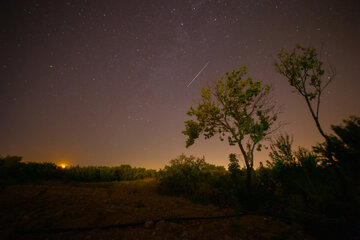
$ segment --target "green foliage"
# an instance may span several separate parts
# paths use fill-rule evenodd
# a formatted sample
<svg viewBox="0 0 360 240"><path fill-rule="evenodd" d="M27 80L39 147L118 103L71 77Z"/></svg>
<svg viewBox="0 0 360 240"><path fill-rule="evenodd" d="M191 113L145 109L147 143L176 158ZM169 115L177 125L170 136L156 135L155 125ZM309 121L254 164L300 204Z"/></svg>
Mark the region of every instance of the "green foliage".
<svg viewBox="0 0 360 240"><path fill-rule="evenodd" d="M248 179L250 182L250 174L253 167L253 153L255 149L260 151L262 147L260 143L269 133L272 126L277 119L277 115L274 110L275 108L269 99L270 86L263 87L260 81L254 81L251 77L245 78L246 73L246 67L242 67L229 73L219 79L214 87L210 88L203 88L201 92L201 101L196 108L191 106L187 114L195 118L195 120L189 120L185 122L185 129L182 133L187 136L186 147L191 146L202 133L207 140L217 134L222 142L226 137L230 145L238 145L243 156L248 173Z"/></svg>
<svg viewBox="0 0 360 240"><path fill-rule="evenodd" d="M192 120L188 120L190 121L186 121L186 125L185 126L186 128L183 132L183 134L188 136L188 138L186 142L186 147L188 147L195 143L195 139L197 139L198 138L201 131L201 129L200 125L196 122Z"/></svg>
<svg viewBox="0 0 360 240"><path fill-rule="evenodd" d="M283 49L278 53L279 63L275 63L276 71L287 78L290 85L294 87L301 95L309 99L310 101L315 99L321 93L324 84L321 78L325 72L323 69L323 62L319 59L319 55L314 48L305 48L300 45L296 45L296 47L293 51L288 53ZM328 83L329 81L332 79L328 79ZM327 84L325 82L325 87Z"/></svg>
<svg viewBox="0 0 360 240"><path fill-rule="evenodd" d="M160 183L159 186L159 191L163 193L188 196L194 200L204 202L225 203L228 195L231 199L231 195L225 193L226 189L228 188L230 179L224 167L220 166L217 166L206 163L204 158L195 158L193 155L188 157L183 154L178 157L170 161L170 165L165 166L165 168L159 172L158 178Z"/></svg>
<svg viewBox="0 0 360 240"><path fill-rule="evenodd" d="M175 193L190 193L194 192L197 187L198 182L202 176L202 172L201 172L204 168L206 164L204 158L196 158L193 156L187 157L183 154L176 158L171 160L169 166L165 166L164 170L160 171L160 175L161 184L160 188L166 189L170 189L176 191ZM174 187L176 183L176 189Z"/></svg>

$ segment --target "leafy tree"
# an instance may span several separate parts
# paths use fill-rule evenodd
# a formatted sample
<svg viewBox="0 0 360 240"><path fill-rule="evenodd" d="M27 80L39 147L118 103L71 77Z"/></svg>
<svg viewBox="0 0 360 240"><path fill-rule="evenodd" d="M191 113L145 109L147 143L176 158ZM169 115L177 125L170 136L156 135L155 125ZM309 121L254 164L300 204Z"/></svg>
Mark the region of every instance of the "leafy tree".
<svg viewBox="0 0 360 240"><path fill-rule="evenodd" d="M187 136L186 147L191 146L202 133L206 139L210 138L217 134L222 142L227 137L229 145L238 145L244 159L247 175L247 185L248 193L251 194L251 173L253 169L254 157L254 149L260 151L263 146L259 143L271 132L271 128L276 120L277 116L275 105L270 101L269 94L270 87L268 85L262 86L260 81L254 81L251 77L245 78L246 72L246 65L229 73L227 72L225 77L221 77L213 87L209 88L203 88L201 92L201 101L196 108L191 106L187 114L196 118L195 120L191 120L185 121L185 129L182 133Z"/></svg>
<svg viewBox="0 0 360 240"><path fill-rule="evenodd" d="M323 68L323 62L321 61L321 57L314 48L309 47L305 48L298 44L294 50L288 53L283 48L278 54L279 62L275 62L276 71L285 77L286 77L290 85L295 88L298 93L303 96L319 131L322 136L328 141L330 140L328 136L323 131L319 121L319 112L321 97L324 90L335 77L335 71L333 67L326 73L327 77L325 81L322 77L326 74Z"/></svg>

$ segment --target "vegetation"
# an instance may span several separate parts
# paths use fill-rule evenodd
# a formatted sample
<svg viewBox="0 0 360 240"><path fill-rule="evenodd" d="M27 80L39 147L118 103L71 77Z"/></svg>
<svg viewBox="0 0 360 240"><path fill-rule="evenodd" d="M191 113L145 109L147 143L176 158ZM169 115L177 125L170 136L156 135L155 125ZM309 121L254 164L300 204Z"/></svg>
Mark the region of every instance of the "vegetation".
<svg viewBox="0 0 360 240"><path fill-rule="evenodd" d="M227 138L230 145L238 145L242 154L246 168L246 179L249 196L251 196L251 174L253 170L254 158L254 149L260 151L263 146L259 143L271 132L271 128L277 118L274 105L269 98L269 92L270 88L268 85L262 86L260 81L254 81L249 77L245 79L246 71L246 67L241 67L238 69L226 74L226 78L222 77L218 80L216 85L211 88L202 88L201 101L196 108L191 107L187 114L196 117L196 120L189 120L185 122L185 129L182 134L187 135L186 148L193 144L200 134L204 134L206 140L218 134L222 142L227 136Z"/></svg>
<svg viewBox="0 0 360 240"><path fill-rule="evenodd" d="M283 49L278 53L279 63L275 62L276 71L285 77L291 86L295 88L298 93L303 96L320 133L326 140L329 140L328 136L324 133L319 121L319 115L320 103L322 94L325 89L335 77L335 71L333 67L328 71L326 80L322 79L325 73L321 59L321 54L319 55L313 47L305 48L298 44L294 50L289 53ZM312 105L313 102L315 106Z"/></svg>
<svg viewBox="0 0 360 240"><path fill-rule="evenodd" d="M238 145L245 164L242 168L236 154L229 154L228 171L223 167L206 163L204 158L182 155L174 159L160 171L150 170L122 165L118 167L81 167L77 166L63 169L52 163L22 163L20 157L14 156L0 157L0 182L5 184L54 179L81 181L116 181L141 179L149 177L157 178L160 192L173 195L182 195L203 203L212 203L236 208L240 210L251 210L259 214L270 215L301 224L319 238L347 239L356 235L360 224L360 181L359 177L360 163L360 117L352 116L341 124L330 126L334 134L325 134L319 123L319 110L321 93L335 75L330 73L326 83L320 79L325 74L315 49L298 46L292 53L286 53L283 49L279 54L280 63L276 63L277 71L288 79L289 83L304 97L317 127L325 141L316 145L310 150L301 147L293 149L293 137L284 133L271 140L269 158L265 164L260 163L259 168L253 169L254 160L253 152L262 148L261 141L270 134L277 117L275 107L268 98L269 86L262 87L260 82L255 82L251 78L243 79L246 73L245 67L226 75L226 79L221 78L214 87L202 89L201 101L196 108L191 107L187 114L196 118L186 121L183 134L187 136L186 147L191 146L202 133L206 139L218 134L221 140L227 138L230 145ZM144 207L139 203L137 207Z"/></svg>
<svg viewBox="0 0 360 240"><path fill-rule="evenodd" d="M134 180L148 178L155 178L157 173L156 170L152 170L143 168L134 168L129 165L122 165L115 167L96 167L92 166L84 167L74 166L76 167L71 167L66 171L66 175L69 179L77 181L121 181Z"/></svg>
<svg viewBox="0 0 360 240"><path fill-rule="evenodd" d="M87 167L73 166L63 169L63 168L52 163L39 163L31 162L27 163L21 162L22 158L17 156L8 156L4 157L0 157L0 184L5 184L28 183L49 180L83 181L115 181L134 180L148 178L155 178L158 171L142 168L134 168L129 165L123 165L115 167L99 167L91 166Z"/></svg>
<svg viewBox="0 0 360 240"><path fill-rule="evenodd" d="M5 184L22 183L31 181L32 182L42 180L49 180L53 179L60 178L62 174L60 167L58 167L53 163L35 163L33 162L29 163L25 163L21 162L22 157L16 156L11 156L1 157L0 155L0 184Z"/></svg>
<svg viewBox="0 0 360 240"><path fill-rule="evenodd" d="M317 145L310 150L300 147L296 150L292 149L293 138L285 133L272 140L270 158L265 167L261 162L259 169L253 170L253 150L261 146L260 141L269 134L270 128L277 118L273 111L274 105L266 98L268 87L261 88L260 82L254 82L250 79L242 80L247 70L242 68L219 80L214 88L203 88L201 101L197 108L191 107L187 114L197 119L186 121L184 133L188 138L185 146L190 147L202 132L206 139L219 134L221 141L227 136L230 145L238 145L245 163L245 168L241 168L235 154L230 154L228 171L206 179L206 183L211 186L206 193L206 199L219 203L217 193L225 196L220 203L242 208L248 208L247 200L251 199L253 210L260 213L273 215L297 222L309 227L320 238L346 238L355 235L359 224L359 210L360 182L358 178L360 154L360 118L352 116L341 125L332 126L335 135L325 134L319 121L319 113L321 97L324 90L334 78L335 72L332 67L326 74L318 53L312 48L304 48L299 45L289 54L283 49L278 55L280 63L275 63L276 69L280 74L286 77L289 83L304 98L317 128L326 141ZM188 165L176 164L172 161L161 173L160 183L167 183L166 187L161 186L170 193L187 195L199 199L200 186L205 182L202 168L193 168L191 172L184 171ZM182 178L171 178L174 171L183 173ZM245 188L253 190L253 196L246 194ZM185 188L176 188L180 182ZM190 157L189 162L195 161L195 157ZM258 95L261 99L261 105L257 100ZM266 106L266 110L256 108ZM326 80L321 79L327 74ZM181 159L188 158L181 155Z"/></svg>
<svg viewBox="0 0 360 240"><path fill-rule="evenodd" d="M204 158L196 158L193 156L188 157L183 154L178 157L171 160L169 165L159 172L158 179L160 181L159 188L159 192L175 195L183 195L191 198L196 201L218 203L225 203L226 198L231 196L223 191L228 187L230 183L227 178L227 172L225 168L221 166L217 166L206 163Z"/></svg>
<svg viewBox="0 0 360 240"><path fill-rule="evenodd" d="M261 164L259 168L254 171L252 181L253 194L252 199L252 211L259 213L278 217L302 224L318 238L336 238L346 239L354 235L359 224L360 208L359 198L360 194L360 184L358 175L359 169L360 147L359 143L360 135L360 117L353 117L344 121L345 125L331 126L336 135L329 135L337 141L336 148L328 146L326 141L314 147L312 151L300 147L295 151L292 146L293 138L286 134L282 134L272 141L271 146L270 158L265 165ZM159 174L161 192L189 197L194 200L206 203L214 203L237 208L241 210L248 210L247 194L245 181L246 177L246 167L241 169L234 153L229 155L230 161L228 171L218 168L209 173L206 166L212 166L205 162L203 158L187 157L183 154L169 163ZM335 157L341 172L345 177L349 193L344 199L343 190L343 184L334 166L330 164L326 158L329 154L328 150Z"/></svg>
<svg viewBox="0 0 360 240"><path fill-rule="evenodd" d="M338 238L345 239L353 235L359 224L359 197L360 189L358 173L359 169L359 160L360 118L354 116L349 119L345 120L343 125L336 125L332 126L335 135L329 135L334 143L330 147L326 142L316 145L312 151L301 148L294 150L292 146L292 138L286 134L281 135L273 140L270 147L269 161L253 171L252 178L253 198L252 210L259 214L271 215L280 218L299 223L311 230L318 238ZM205 203L212 203L236 208L240 210L248 210L246 183L246 168L241 168L235 154L229 154L229 170L206 163L204 158L189 157L182 155L170 161L170 164L158 172L124 165L117 167L72 167L63 169L52 163L21 163L21 157L9 156L0 158L0 179L2 184L34 182L55 179L79 181L116 181L138 179L156 176L159 181L159 191L163 193L186 196L195 201ZM344 199L343 186L336 169L340 169L341 174L345 177L348 194ZM329 150L337 163L336 166L327 160Z"/></svg>

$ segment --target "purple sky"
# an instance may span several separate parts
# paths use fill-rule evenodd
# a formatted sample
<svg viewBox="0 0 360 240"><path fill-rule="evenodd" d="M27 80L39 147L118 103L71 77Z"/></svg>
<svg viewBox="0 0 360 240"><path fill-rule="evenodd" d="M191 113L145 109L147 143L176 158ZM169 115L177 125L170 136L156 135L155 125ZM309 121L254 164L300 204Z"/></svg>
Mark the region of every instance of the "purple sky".
<svg viewBox="0 0 360 240"><path fill-rule="evenodd" d="M280 130L294 135L295 146L309 147L322 140L301 97L292 92L286 80L276 73L273 64L280 48L292 49L297 43L318 48L324 43L324 61L335 66L337 71L336 78L323 95L320 116L321 123L328 134L330 124L338 124L350 115L360 115L360 82L359 78L360 34L360 1L301 0L227 1L208 0L192 1L31 1L2 1L0 3L1 28L0 53L0 155L13 154L23 156L25 161L46 161L85 165L113 165L126 164L150 168L161 168L171 159L183 153L204 156L209 163L227 166L229 153L240 153L237 147L229 147L227 142L220 142L216 136L210 140L200 140L188 149L184 148L186 138L182 134L189 107L200 99L200 89L230 70L247 64L249 76L275 87L275 96L284 111L278 119L288 123ZM268 153L265 151L255 155L255 162L266 161ZM187 85L209 61L207 66L188 88Z"/></svg>

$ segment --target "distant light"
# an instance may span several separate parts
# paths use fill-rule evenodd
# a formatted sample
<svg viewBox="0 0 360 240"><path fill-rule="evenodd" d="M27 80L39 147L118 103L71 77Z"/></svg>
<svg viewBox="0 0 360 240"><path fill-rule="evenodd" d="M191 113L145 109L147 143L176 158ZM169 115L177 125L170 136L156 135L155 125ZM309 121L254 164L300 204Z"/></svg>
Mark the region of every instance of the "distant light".
<svg viewBox="0 0 360 240"><path fill-rule="evenodd" d="M60 163L62 164L57 165L63 169L65 169L69 166L65 163Z"/></svg>

